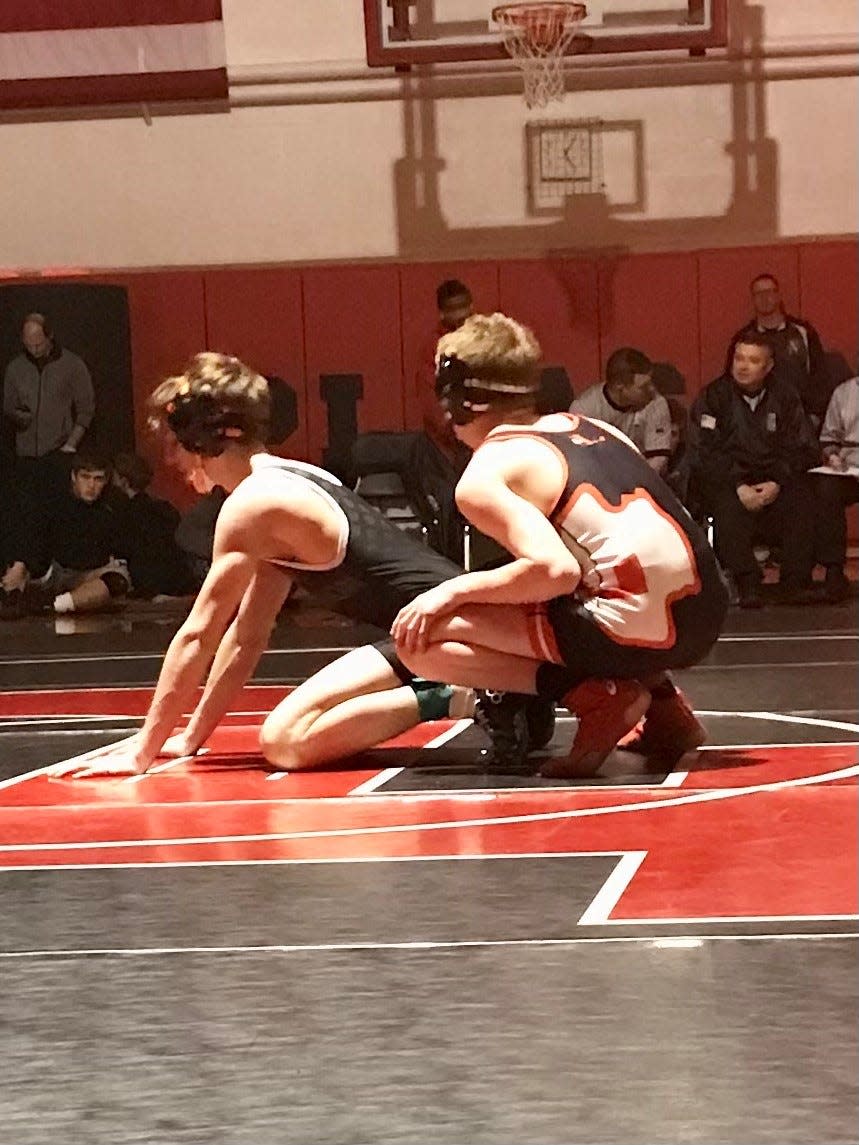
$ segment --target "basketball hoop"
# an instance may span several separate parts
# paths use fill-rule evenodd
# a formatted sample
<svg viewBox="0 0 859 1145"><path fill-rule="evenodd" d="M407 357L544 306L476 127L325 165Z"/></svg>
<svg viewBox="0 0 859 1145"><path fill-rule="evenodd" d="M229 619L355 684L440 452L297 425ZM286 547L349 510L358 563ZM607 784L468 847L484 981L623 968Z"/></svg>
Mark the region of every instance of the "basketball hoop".
<svg viewBox="0 0 859 1145"><path fill-rule="evenodd" d="M530 108L546 106L549 101L562 99L564 94L563 57L582 21L588 14L584 3L566 2L538 3L511 3L498 6L492 10L491 19L501 30L507 51L523 73L526 105Z"/></svg>

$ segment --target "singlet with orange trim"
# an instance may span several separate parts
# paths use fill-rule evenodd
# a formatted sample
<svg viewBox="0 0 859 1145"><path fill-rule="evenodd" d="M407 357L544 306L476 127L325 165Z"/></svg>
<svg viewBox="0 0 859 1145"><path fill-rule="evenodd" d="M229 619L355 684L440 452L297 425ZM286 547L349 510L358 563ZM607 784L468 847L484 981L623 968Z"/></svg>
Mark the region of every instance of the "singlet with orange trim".
<svg viewBox="0 0 859 1145"><path fill-rule="evenodd" d="M598 576L598 585L579 594L594 619L616 642L650 648L670 648L677 639L672 605L681 599L701 595L702 585L721 582L715 558L704 533L631 442L615 428L597 420L569 415L552 415L553 425L565 417L570 429L549 432L532 426L503 426L489 434L487 443L524 436L543 441L563 459L567 473L565 485L549 518L571 551L584 548Z"/></svg>

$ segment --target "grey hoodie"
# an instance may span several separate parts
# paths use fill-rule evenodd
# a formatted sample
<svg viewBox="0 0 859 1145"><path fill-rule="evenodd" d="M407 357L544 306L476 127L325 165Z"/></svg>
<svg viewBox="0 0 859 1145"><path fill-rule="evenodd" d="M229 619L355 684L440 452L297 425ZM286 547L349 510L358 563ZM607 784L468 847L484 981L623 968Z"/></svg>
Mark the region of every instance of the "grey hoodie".
<svg viewBox="0 0 859 1145"><path fill-rule="evenodd" d="M20 457L41 457L63 446L75 427L88 428L94 415L95 405L91 375L83 360L71 351L55 346L46 361L38 363L28 354L22 353L12 360L6 368L4 381L3 412L16 426L16 454Z"/></svg>

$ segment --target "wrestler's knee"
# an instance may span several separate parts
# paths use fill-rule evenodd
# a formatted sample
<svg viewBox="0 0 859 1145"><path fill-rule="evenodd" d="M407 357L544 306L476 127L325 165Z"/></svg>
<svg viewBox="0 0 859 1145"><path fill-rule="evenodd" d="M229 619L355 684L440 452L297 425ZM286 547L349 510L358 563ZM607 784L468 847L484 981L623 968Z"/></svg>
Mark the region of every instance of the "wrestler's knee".
<svg viewBox="0 0 859 1145"><path fill-rule="evenodd" d="M448 640L466 640L473 637L479 630L480 611L478 606L464 606L458 610L456 614L447 615L434 622L430 630L430 639L433 644Z"/></svg>
<svg viewBox="0 0 859 1145"><path fill-rule="evenodd" d="M424 668L429 660L429 649L434 645L428 645L427 649L420 651L412 649L407 649L397 646L397 656L402 666L415 677L428 678L424 672Z"/></svg>
<svg viewBox="0 0 859 1145"><path fill-rule="evenodd" d="M296 719L289 719L287 714L276 710L267 717L260 729L259 740L261 753L268 763L283 770L299 770L310 765L314 762L302 748L307 729L303 721Z"/></svg>

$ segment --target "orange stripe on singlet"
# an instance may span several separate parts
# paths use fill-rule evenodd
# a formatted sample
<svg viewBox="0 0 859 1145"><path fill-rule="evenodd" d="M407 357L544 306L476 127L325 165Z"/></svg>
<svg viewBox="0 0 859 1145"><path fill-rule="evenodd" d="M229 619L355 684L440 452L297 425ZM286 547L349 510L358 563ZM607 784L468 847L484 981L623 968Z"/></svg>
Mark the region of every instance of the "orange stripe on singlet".
<svg viewBox="0 0 859 1145"><path fill-rule="evenodd" d="M528 638L533 653L536 659L559 664L564 663L560 652L553 629L547 615L547 608L545 602L526 607L526 618Z"/></svg>

